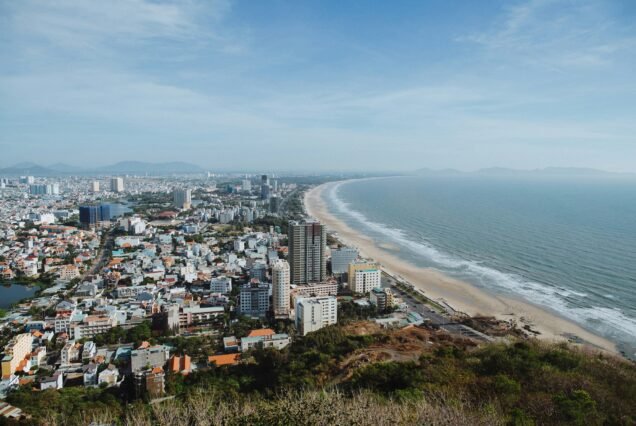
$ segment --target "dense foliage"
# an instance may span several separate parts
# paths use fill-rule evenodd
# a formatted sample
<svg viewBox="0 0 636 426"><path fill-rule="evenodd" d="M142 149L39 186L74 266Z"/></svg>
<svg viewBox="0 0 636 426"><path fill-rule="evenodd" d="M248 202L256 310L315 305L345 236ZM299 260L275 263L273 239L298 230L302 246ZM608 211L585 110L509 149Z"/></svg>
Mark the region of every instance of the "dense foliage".
<svg viewBox="0 0 636 426"><path fill-rule="evenodd" d="M245 355L240 365L199 369L186 377L170 374L167 378L167 391L176 396L175 401L150 407L118 405L109 391L74 389L37 393L21 390L10 395L9 402L37 416L37 421L62 424L61 419L85 418L84 412L102 411L110 419L126 419L127 424L268 424L273 418L277 424L286 424L283 418L298 424L316 424L321 416L351 425L353 413L359 417L357 424L370 424L375 417L377 424L503 424L522 425L545 424L599 425L603 424L632 425L636 419L636 368L633 363L606 355L589 353L563 345L551 345L533 341L520 341L510 344L490 344L475 348L447 338L432 339L408 362L368 360L360 363L351 363L357 356L379 347L397 350L394 342L404 338L404 334L379 333L372 335L352 335L345 326L332 326L296 339L293 345L280 351L272 349L257 350ZM360 411L357 405L362 399L371 417Z"/></svg>

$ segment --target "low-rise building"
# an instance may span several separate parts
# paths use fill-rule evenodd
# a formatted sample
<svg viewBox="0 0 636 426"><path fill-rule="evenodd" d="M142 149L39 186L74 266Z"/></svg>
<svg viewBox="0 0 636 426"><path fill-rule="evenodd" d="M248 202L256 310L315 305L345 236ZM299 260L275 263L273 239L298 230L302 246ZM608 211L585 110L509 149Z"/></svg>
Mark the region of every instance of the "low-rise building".
<svg viewBox="0 0 636 426"><path fill-rule="evenodd" d="M149 348L134 350L131 353L131 369L133 373L141 371L147 368L163 367L169 359L169 348L163 345L157 345Z"/></svg>
<svg viewBox="0 0 636 426"><path fill-rule="evenodd" d="M242 352L257 348L265 348L272 347L280 350L290 344L292 342L288 334L277 334L271 329L259 329L257 330L253 330L245 337L241 338L240 343L240 347Z"/></svg>

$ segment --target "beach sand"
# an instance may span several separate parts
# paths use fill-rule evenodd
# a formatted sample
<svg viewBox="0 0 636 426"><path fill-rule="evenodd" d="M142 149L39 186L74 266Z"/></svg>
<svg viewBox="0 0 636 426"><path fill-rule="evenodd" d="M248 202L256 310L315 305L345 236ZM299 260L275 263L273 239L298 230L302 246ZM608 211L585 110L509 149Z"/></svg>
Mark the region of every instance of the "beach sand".
<svg viewBox="0 0 636 426"><path fill-rule="evenodd" d="M566 336L574 336L583 340L585 345L599 348L612 353L617 353L615 344L586 330L574 323L526 302L488 293L470 284L445 275L435 269L418 267L401 259L382 248L384 243L378 244L372 239L352 229L347 225L330 214L322 197L322 193L337 182L330 182L311 189L305 195L304 201L307 214L319 220L326 225L330 232L335 232L342 243L358 248L363 257L371 258L380 263L382 267L388 274L399 277L422 290L427 297L437 301L442 300L457 310L472 316L480 315L493 316L501 320L515 320L520 327L526 324L540 333L537 337L543 340L555 342L567 340Z"/></svg>

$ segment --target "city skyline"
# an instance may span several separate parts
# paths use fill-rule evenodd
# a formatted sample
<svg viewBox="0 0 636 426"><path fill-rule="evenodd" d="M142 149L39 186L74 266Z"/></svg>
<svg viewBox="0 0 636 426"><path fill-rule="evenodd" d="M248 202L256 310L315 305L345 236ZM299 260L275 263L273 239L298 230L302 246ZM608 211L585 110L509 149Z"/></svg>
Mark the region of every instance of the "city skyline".
<svg viewBox="0 0 636 426"><path fill-rule="evenodd" d="M424 168L472 170L491 167L530 169L554 166L587 167L620 172L634 172L636 95L634 5L628 2L523 1L452 5L411 2L384 4L310 4L226 2L155 2L139 0L109 3L63 1L44 5L34 2L0 2L0 53L7 59L0 64L1 168L24 161L102 166L126 158L152 162L187 161L206 168L243 169L302 170L321 171L400 171Z"/></svg>

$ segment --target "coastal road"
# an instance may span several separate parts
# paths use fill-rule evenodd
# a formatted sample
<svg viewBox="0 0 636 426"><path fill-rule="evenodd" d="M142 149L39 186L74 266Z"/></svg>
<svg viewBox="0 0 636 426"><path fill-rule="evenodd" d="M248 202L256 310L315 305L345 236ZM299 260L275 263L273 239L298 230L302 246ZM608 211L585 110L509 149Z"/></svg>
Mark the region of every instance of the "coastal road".
<svg viewBox="0 0 636 426"><path fill-rule="evenodd" d="M428 323L439 327L453 323L450 319L436 312L426 305L417 300L405 292L395 285L396 283L395 279L386 274L382 274L382 287L389 288L399 296L408 306L410 310L419 313Z"/></svg>
<svg viewBox="0 0 636 426"><path fill-rule="evenodd" d="M440 328L451 334L471 338L476 340L488 342L494 339L466 325L454 321L450 318L436 312L426 305L417 300L395 285L396 283L395 279L386 274L382 274L382 287L389 288L400 296L408 306L409 310L419 313L424 319L426 324Z"/></svg>

